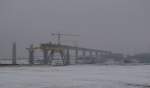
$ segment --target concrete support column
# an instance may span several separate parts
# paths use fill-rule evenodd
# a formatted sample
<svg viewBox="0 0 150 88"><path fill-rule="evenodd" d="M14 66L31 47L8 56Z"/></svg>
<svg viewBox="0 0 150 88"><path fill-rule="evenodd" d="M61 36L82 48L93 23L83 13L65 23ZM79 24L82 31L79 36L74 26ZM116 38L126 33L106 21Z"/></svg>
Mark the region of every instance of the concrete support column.
<svg viewBox="0 0 150 88"><path fill-rule="evenodd" d="M89 51L90 56L92 56L92 51Z"/></svg>
<svg viewBox="0 0 150 88"><path fill-rule="evenodd" d="M15 65L17 64L16 57L16 51L17 53L16 48L16 42L14 42L12 46L12 64Z"/></svg>
<svg viewBox="0 0 150 88"><path fill-rule="evenodd" d="M43 61L45 65L47 65L49 60L48 59L48 50L44 49L43 50L43 57L44 61Z"/></svg>
<svg viewBox="0 0 150 88"><path fill-rule="evenodd" d="M34 55L33 44L32 44L29 49L29 64L32 65L34 64Z"/></svg>
<svg viewBox="0 0 150 88"><path fill-rule="evenodd" d="M95 51L95 54L97 58L98 56L98 51Z"/></svg>
<svg viewBox="0 0 150 88"><path fill-rule="evenodd" d="M103 57L103 53L101 52L99 52L99 58L102 59Z"/></svg>
<svg viewBox="0 0 150 88"><path fill-rule="evenodd" d="M82 53L83 55L84 58L86 55L86 51L84 49Z"/></svg>
<svg viewBox="0 0 150 88"><path fill-rule="evenodd" d="M66 49L66 65L69 65L70 63L70 54L69 49Z"/></svg>
<svg viewBox="0 0 150 88"><path fill-rule="evenodd" d="M95 55L96 57L94 61L95 64L97 62L99 57L98 52L99 51L95 51Z"/></svg>
<svg viewBox="0 0 150 88"><path fill-rule="evenodd" d="M79 52L77 48L75 51L75 63L78 63L78 56Z"/></svg>

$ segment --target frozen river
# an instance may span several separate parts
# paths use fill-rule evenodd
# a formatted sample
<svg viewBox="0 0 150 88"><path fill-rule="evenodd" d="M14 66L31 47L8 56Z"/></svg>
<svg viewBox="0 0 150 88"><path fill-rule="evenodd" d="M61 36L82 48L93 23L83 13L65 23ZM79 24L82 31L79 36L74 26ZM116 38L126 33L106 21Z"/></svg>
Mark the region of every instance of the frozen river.
<svg viewBox="0 0 150 88"><path fill-rule="evenodd" d="M43 66L23 67L0 67L0 88L150 88L150 65L129 66L118 66L112 65L108 66L94 65L74 65L72 66L57 67Z"/></svg>

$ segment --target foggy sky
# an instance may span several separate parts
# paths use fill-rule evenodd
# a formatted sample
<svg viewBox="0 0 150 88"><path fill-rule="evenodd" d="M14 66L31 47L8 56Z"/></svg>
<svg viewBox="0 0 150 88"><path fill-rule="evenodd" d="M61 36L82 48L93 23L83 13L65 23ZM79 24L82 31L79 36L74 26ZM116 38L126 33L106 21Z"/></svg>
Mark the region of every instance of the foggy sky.
<svg viewBox="0 0 150 88"><path fill-rule="evenodd" d="M78 45L91 48L96 48L106 50L110 50L114 52L133 53L146 52L150 51L150 6L149 7L150 0L0 0L0 56L6 56L10 55L11 51L11 43L15 41L17 42L20 57L25 52L26 52L25 48L27 48L31 43L37 44L43 42L48 42L55 39L51 35L51 33L59 32L69 34L67 33L76 34L80 34L80 37L75 38L73 37L63 37L63 42L66 39L70 40L72 39L78 41Z"/></svg>

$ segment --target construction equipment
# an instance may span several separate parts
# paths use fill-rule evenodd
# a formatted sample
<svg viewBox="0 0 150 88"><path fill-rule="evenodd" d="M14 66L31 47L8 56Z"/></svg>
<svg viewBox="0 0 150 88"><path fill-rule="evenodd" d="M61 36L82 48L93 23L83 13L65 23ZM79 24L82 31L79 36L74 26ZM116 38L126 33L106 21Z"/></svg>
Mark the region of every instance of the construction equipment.
<svg viewBox="0 0 150 88"><path fill-rule="evenodd" d="M61 40L62 36L81 36L77 34L62 34L58 32L59 33L52 33L52 36L57 36L57 44L60 45L61 45Z"/></svg>

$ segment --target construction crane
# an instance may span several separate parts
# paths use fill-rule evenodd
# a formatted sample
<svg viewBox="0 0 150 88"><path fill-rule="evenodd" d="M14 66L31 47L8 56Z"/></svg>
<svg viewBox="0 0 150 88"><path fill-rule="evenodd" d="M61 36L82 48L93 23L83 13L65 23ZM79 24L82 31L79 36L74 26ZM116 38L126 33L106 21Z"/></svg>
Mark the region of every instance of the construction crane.
<svg viewBox="0 0 150 88"><path fill-rule="evenodd" d="M57 44L60 45L61 45L61 38L64 36L81 36L77 34L64 34L57 32L59 33L52 33L52 36L57 36Z"/></svg>

